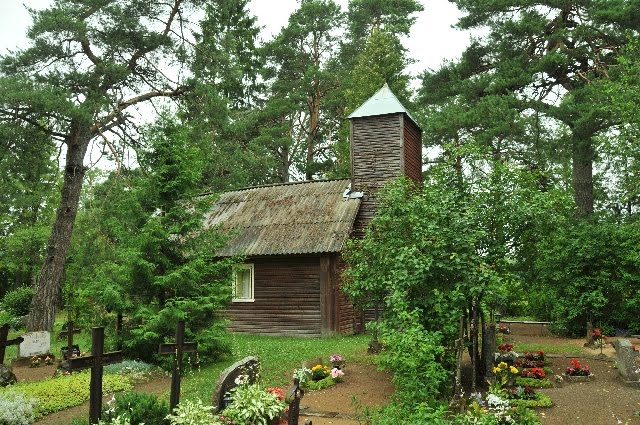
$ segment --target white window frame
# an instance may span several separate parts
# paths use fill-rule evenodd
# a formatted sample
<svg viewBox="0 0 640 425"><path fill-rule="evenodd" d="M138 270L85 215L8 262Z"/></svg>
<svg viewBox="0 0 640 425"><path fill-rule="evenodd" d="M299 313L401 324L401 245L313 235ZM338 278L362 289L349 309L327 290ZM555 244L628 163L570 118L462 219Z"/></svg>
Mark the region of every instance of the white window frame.
<svg viewBox="0 0 640 425"><path fill-rule="evenodd" d="M237 264L232 267L233 274L232 287L232 302L255 302L254 293L254 264ZM249 289L249 296L241 297L237 297L238 277L238 271L249 271L250 278Z"/></svg>

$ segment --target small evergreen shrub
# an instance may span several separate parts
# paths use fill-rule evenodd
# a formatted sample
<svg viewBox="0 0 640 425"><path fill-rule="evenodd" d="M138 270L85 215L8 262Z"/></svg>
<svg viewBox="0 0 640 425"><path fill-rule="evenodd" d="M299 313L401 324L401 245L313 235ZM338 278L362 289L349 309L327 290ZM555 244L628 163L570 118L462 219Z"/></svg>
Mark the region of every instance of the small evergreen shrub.
<svg viewBox="0 0 640 425"><path fill-rule="evenodd" d="M28 397L20 392L10 389L0 394L0 424L7 425L27 425L31 423L35 420L35 408L37 404L37 400L34 398Z"/></svg>
<svg viewBox="0 0 640 425"><path fill-rule="evenodd" d="M29 313L29 309L33 295L33 288L28 286L22 286L7 292L2 300L2 308L15 316L24 316Z"/></svg>
<svg viewBox="0 0 640 425"><path fill-rule="evenodd" d="M169 423L165 418L169 412L169 407L166 401L161 400L156 396L152 394L133 392L129 392L121 394L116 394L106 405L102 415L103 419L109 423L115 422L119 418L120 422L126 416L131 425L137 425L141 424L148 425L165 425Z"/></svg>

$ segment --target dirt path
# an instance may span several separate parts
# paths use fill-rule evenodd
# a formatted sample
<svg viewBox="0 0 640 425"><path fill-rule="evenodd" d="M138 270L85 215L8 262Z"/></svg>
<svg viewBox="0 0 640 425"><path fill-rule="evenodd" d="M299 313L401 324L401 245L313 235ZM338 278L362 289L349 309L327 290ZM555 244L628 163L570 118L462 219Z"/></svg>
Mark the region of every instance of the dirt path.
<svg viewBox="0 0 640 425"><path fill-rule="evenodd" d="M311 392L305 395L301 402L301 419L299 423L303 424L305 419L313 420L313 425L357 425L360 423L355 419L357 411L353 402L354 398L362 407L380 406L387 403L394 391L390 374L376 370L376 367L371 365L349 364L345 369L345 381L325 390Z"/></svg>

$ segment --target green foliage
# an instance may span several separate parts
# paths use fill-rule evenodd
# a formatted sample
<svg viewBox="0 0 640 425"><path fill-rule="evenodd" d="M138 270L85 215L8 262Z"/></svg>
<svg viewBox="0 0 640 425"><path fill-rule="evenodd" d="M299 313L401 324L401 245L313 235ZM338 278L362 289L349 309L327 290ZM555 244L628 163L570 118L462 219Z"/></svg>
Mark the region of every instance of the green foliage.
<svg viewBox="0 0 640 425"><path fill-rule="evenodd" d="M471 298L476 297L491 305L499 302L507 275L504 269L505 259L498 256L492 259L480 254L481 247L490 247L491 237L480 222L484 209L470 198L464 199L446 183L447 176L434 172L432 181L428 182L420 189L414 188L410 182L401 180L391 184L379 194L380 204L376 215L370 224L364 239L351 241L345 254L348 267L345 273L344 291L359 308L369 308L381 303L386 306L386 316L391 319L399 312L420 309L419 319L427 331L440 331L448 344L456 338L458 318L463 315Z"/></svg>
<svg viewBox="0 0 640 425"><path fill-rule="evenodd" d="M116 394L113 399L109 401L103 409L103 419L109 423L118 417L126 415L131 425L164 425L169 422L165 418L169 412L169 407L167 402L152 394L148 394L135 392L125 392L127 393Z"/></svg>
<svg viewBox="0 0 640 425"><path fill-rule="evenodd" d="M365 423L370 423L380 425L405 425L422 424L445 425L451 424L448 413L445 405L434 408L426 403L417 403L410 409L403 405L393 402L378 409L364 409L359 414L363 418Z"/></svg>
<svg viewBox="0 0 640 425"><path fill-rule="evenodd" d="M0 120L0 289L1 293L15 286L28 285L35 281L49 234L54 207L58 197L56 188L59 172L55 160L55 147L51 139L40 130L23 125L13 119L6 121Z"/></svg>
<svg viewBox="0 0 640 425"><path fill-rule="evenodd" d="M503 424L494 412L481 408L474 400L466 413L457 415L453 421L453 423L461 425L496 425ZM513 422L507 422L519 425L540 425L541 423L535 412L524 406L516 406L508 412L510 417L511 417Z"/></svg>
<svg viewBox="0 0 640 425"><path fill-rule="evenodd" d="M534 399L510 399L509 402L512 406L519 406L532 408L533 407L551 407L553 404L552 400L550 396L546 394L537 392Z"/></svg>
<svg viewBox="0 0 640 425"><path fill-rule="evenodd" d="M585 323L590 321L600 327L609 326L618 329L640 330L640 321L636 313L640 303L640 296L638 275L640 270L640 252L636 242L640 236L640 223L636 221L617 222L602 220L590 223L582 222L571 222L549 234L536 245L538 254L533 271L534 286L538 288L534 308L537 315L552 320L557 331L574 336L584 336Z"/></svg>
<svg viewBox="0 0 640 425"><path fill-rule="evenodd" d="M119 374L129 376L138 381L139 376L149 375L159 370L156 366L137 360L126 360L126 359L121 362L104 366L104 372L111 374Z"/></svg>
<svg viewBox="0 0 640 425"><path fill-rule="evenodd" d="M235 259L212 261L211 256L225 241L214 229L205 228L202 217L213 201L213 196L199 196L204 163L201 146L190 144L188 129L173 117L166 115L143 134L149 148L137 156L142 169L123 176L114 173L103 183L96 185L92 194L93 200L81 214L79 226L81 237L76 240L69 276L74 276L65 288L74 305L86 306L80 313L86 322L95 323L106 318L114 322L117 312L128 316L121 339L125 353L148 362L158 362L157 345L174 337L177 320L187 319L187 339L203 342L199 360L207 363L215 360L226 350L218 339L225 331L219 312L226 304L231 296L230 265Z"/></svg>
<svg viewBox="0 0 640 425"><path fill-rule="evenodd" d="M0 402L0 422L4 425L27 425L31 423L35 420L35 409L38 403L37 399L10 388L1 393Z"/></svg>
<svg viewBox="0 0 640 425"><path fill-rule="evenodd" d="M232 404L221 413L226 417L230 417L240 423L259 425L266 425L273 419L277 418L284 411L285 403L278 398L276 394L267 391L259 384L250 384L246 383L238 386L231 390L230 396L232 400Z"/></svg>
<svg viewBox="0 0 640 425"><path fill-rule="evenodd" d="M435 332L428 332L422 325L418 310L411 312L401 312L398 316L398 321L392 327L387 321L380 326L380 339L384 347L377 361L382 368L389 370L393 373L393 380L396 391L394 396L399 403L410 408L415 404L423 403L434 408L440 403L444 394L444 384L450 375L442 365L441 361L444 350L442 346L442 334Z"/></svg>
<svg viewBox="0 0 640 425"><path fill-rule="evenodd" d="M319 380L307 380L304 385L307 389L311 391L315 391L324 389L329 388L335 385L336 383L330 375L326 377Z"/></svg>
<svg viewBox="0 0 640 425"><path fill-rule="evenodd" d="M218 425L214 415L212 412L214 406L205 405L199 400L193 401L185 400L181 402L167 418L171 425Z"/></svg>
<svg viewBox="0 0 640 425"><path fill-rule="evenodd" d="M4 394L8 391L14 390L20 393L27 394L37 400L37 404L35 408L35 414L36 418L74 406L80 405L89 400L90 375L88 371L52 378L41 381L18 383L9 388L0 389L0 395ZM103 378L103 392L110 393L132 390L132 386L128 378L120 375L105 375Z"/></svg>
<svg viewBox="0 0 640 425"><path fill-rule="evenodd" d="M521 387L528 386L534 388L549 388L553 387L553 383L547 378L539 379L533 378L517 377L515 381L516 385Z"/></svg>
<svg viewBox="0 0 640 425"><path fill-rule="evenodd" d="M2 308L15 316L24 316L29 313L29 309L34 292L32 287L28 286L22 286L6 292L2 300Z"/></svg>

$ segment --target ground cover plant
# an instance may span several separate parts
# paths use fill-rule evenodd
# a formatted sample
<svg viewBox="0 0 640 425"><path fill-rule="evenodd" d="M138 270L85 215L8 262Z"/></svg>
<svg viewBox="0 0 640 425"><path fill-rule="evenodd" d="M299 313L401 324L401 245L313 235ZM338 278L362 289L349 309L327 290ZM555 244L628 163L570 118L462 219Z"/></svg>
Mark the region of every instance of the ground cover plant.
<svg viewBox="0 0 640 425"><path fill-rule="evenodd" d="M10 390L22 394L26 397L33 398L37 401L34 412L36 418L74 406L80 405L89 400L89 390L90 374L88 370L76 373L51 378L41 381L18 383L8 388L0 388L0 395ZM129 378L121 375L108 375L103 375L103 392L110 393L132 390L133 386Z"/></svg>

